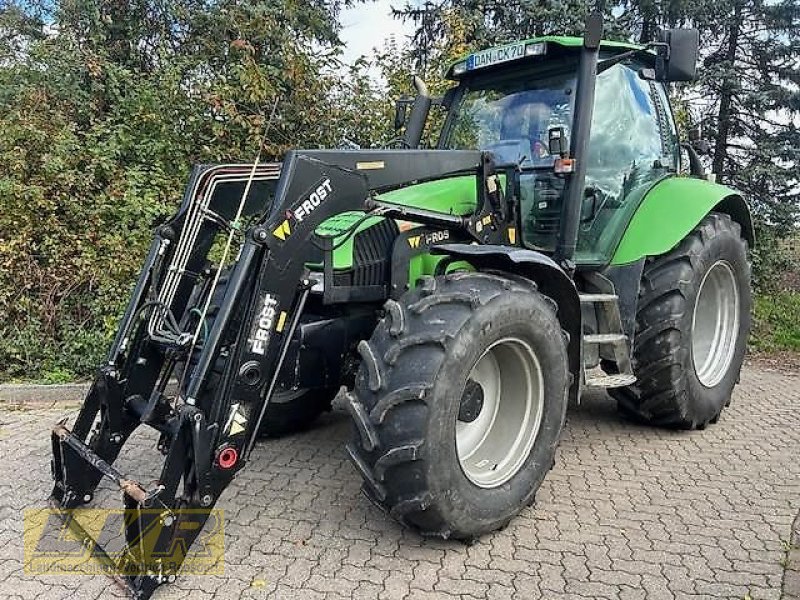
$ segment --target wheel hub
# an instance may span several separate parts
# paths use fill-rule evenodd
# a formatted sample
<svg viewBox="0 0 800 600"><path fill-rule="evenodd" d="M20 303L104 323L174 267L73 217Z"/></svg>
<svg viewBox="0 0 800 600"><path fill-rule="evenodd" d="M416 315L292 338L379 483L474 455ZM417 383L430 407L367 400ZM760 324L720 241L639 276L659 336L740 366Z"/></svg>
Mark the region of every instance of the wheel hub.
<svg viewBox="0 0 800 600"><path fill-rule="evenodd" d="M706 273L699 287L694 308L692 327L692 358L696 374L700 382L706 387L713 387L718 384L728 372L735 352L740 320L739 291L732 267L727 261L721 260L713 264Z"/></svg>
<svg viewBox="0 0 800 600"><path fill-rule="evenodd" d="M517 474L525 463L532 449L541 425L544 403L544 380L539 360L529 342L511 337L496 341L482 355L471 370L461 401L456 426L456 448L462 471L471 482L480 487L493 488L504 484Z"/></svg>
<svg viewBox="0 0 800 600"><path fill-rule="evenodd" d="M484 396L483 387L470 378L467 382L464 393L462 396L458 417L458 421L466 423L470 423L476 420L482 410L484 402Z"/></svg>

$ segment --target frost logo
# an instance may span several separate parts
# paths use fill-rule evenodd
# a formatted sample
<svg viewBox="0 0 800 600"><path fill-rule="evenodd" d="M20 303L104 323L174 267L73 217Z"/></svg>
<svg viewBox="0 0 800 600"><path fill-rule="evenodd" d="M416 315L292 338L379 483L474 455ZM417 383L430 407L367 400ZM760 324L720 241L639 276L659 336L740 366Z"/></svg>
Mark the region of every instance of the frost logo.
<svg viewBox="0 0 800 600"><path fill-rule="evenodd" d="M293 211L293 215L297 222L301 222L313 212L332 192L331 180L327 178L322 181L310 195Z"/></svg>
<svg viewBox="0 0 800 600"><path fill-rule="evenodd" d="M429 246L444 241L448 240L450 237L449 231L436 231L411 237L407 240L411 248L418 248L422 246L420 245Z"/></svg>
<svg viewBox="0 0 800 600"><path fill-rule="evenodd" d="M270 294L265 294L262 308L254 325L250 339L251 343L251 352L255 354L263 355L266 350L274 323L278 304L278 299L274 296Z"/></svg>

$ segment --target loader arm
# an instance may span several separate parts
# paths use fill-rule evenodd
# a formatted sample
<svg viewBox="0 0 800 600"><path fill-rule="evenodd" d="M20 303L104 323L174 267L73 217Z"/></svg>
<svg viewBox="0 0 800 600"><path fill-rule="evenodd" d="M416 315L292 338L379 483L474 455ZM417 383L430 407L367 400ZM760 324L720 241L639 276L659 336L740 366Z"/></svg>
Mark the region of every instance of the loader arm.
<svg viewBox="0 0 800 600"><path fill-rule="evenodd" d="M174 219L159 229L106 363L101 367L71 432L60 422L52 432L54 487L51 500L81 537L87 535L69 515L71 510L91 501L99 481L105 477L120 487L126 510L126 550L120 560L121 579L135 598L148 598L159 584L172 580L222 492L245 464L253 447L292 335L302 313L311 285L303 258L319 225L329 217L348 210L363 210L374 192L390 190L412 181L425 181L458 174L474 174L485 198L476 214L462 218L463 228L477 236L475 225L497 211L497 195L486 179L493 175L492 166L480 152L466 151L289 151L277 181L272 202L245 233L220 306L201 339L191 333L202 328L192 318L217 281L205 264L217 229L236 231L233 206L207 202L213 186L210 176L186 192L191 193ZM142 423L160 431L159 449L165 457L157 483L149 490L112 467L129 436ZM143 553L142 535L156 524L162 528L154 543ZM211 387L207 383L222 359L225 363L220 384ZM173 372L179 379L178 393L173 398L165 389ZM371 202L371 214L388 214L394 209ZM242 179L244 168L216 176ZM245 194L241 199L258 215L258 204ZM426 211L405 216L425 221ZM172 551L169 561L151 558ZM269 172L258 180L270 180Z"/></svg>

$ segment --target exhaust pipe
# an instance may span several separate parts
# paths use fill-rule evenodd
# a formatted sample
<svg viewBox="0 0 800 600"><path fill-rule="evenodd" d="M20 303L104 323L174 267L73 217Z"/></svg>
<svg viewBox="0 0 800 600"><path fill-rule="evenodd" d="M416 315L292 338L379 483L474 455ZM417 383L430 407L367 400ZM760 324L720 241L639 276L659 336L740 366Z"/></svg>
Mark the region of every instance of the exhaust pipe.
<svg viewBox="0 0 800 600"><path fill-rule="evenodd" d="M432 103L428 91L427 87L421 78L414 74L413 79L413 83L417 93L413 105L404 137L404 141L407 148L418 148L422 137L423 132Z"/></svg>

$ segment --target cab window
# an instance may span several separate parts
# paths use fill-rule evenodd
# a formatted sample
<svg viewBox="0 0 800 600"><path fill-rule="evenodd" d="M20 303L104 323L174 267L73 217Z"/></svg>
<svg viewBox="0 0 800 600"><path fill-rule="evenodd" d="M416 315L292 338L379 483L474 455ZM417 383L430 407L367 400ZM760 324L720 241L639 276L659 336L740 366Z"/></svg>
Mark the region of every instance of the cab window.
<svg viewBox="0 0 800 600"><path fill-rule="evenodd" d="M552 166L553 158L547 150L548 130L556 126L562 126L568 131L572 121L571 108L573 97L574 78L571 73L538 79L518 77L474 82L465 92L445 147L451 149L479 149L493 152L498 164L518 164L523 167Z"/></svg>
<svg viewBox="0 0 800 600"><path fill-rule="evenodd" d="M639 77L637 67L619 64L598 75L587 163L586 190L582 211L576 259L581 262L605 262L610 258L623 231L646 191L657 181L677 169L676 155L669 141L668 124L671 120L654 84Z"/></svg>

